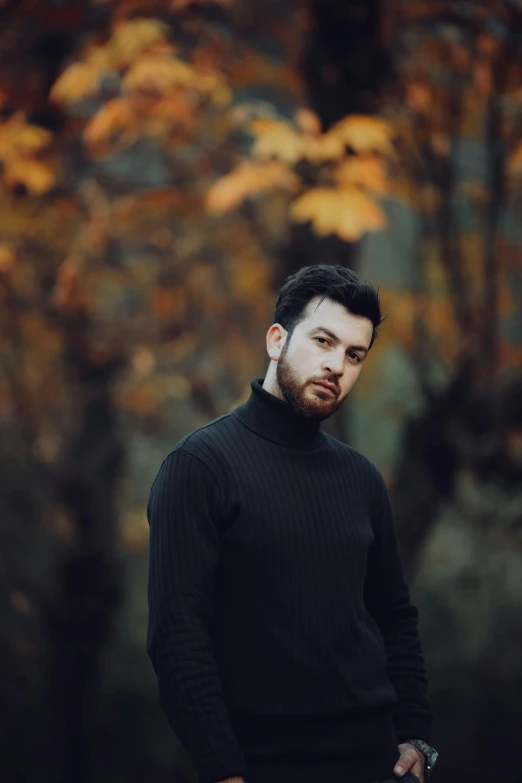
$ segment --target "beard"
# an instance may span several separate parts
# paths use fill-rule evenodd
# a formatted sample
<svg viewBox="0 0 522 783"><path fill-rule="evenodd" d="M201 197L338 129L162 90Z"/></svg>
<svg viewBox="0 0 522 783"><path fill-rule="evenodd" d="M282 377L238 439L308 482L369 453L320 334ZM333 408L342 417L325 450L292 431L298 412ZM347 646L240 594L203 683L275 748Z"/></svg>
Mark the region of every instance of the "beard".
<svg viewBox="0 0 522 783"><path fill-rule="evenodd" d="M284 346L276 368L276 377L279 387L284 399L293 407L296 412L305 418L321 421L329 417L343 405L344 398L328 396L328 392L323 392L316 390L313 397L306 395L306 387L311 385L312 379L303 383L299 379L287 356L288 350L288 341ZM336 385L336 380L329 378L317 378L316 381L325 381Z"/></svg>

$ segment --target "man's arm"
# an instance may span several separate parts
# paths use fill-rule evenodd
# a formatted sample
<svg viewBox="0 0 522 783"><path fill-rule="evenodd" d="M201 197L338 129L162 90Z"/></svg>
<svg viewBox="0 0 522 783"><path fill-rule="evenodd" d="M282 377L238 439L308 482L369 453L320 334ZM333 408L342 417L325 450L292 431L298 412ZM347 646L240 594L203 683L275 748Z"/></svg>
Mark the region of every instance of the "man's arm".
<svg viewBox="0 0 522 783"><path fill-rule="evenodd" d="M373 483L371 490L375 539L370 549L365 590L365 604L379 626L387 652L389 678L395 688L398 700L394 717L398 743L404 743L408 738L415 737L430 742L433 719L427 696L427 680L421 644L418 633L418 609L411 603L409 591L404 575L391 504L381 473L375 469L372 473Z"/></svg>
<svg viewBox="0 0 522 783"><path fill-rule="evenodd" d="M180 448L170 453L163 463L152 487L147 509L150 531L150 557L148 590L149 608L147 650L157 676L160 701L172 729L189 754L200 783L212 783L246 775L245 762L229 718L209 630L213 614L213 583L220 556L220 541L215 521L219 513L219 490L215 478L203 462Z"/></svg>

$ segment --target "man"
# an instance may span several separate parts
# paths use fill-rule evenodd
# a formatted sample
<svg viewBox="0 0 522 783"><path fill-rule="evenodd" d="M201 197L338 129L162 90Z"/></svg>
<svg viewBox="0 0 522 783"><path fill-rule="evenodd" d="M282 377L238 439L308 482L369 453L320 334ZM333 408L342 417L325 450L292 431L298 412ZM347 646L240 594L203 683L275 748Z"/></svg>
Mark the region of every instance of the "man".
<svg viewBox="0 0 522 783"><path fill-rule="evenodd" d="M164 460L153 486L147 510L151 531L147 649L157 675L160 700L173 731L187 749L200 783L367 783L392 780L423 781L437 754L429 745L432 725L423 655L417 629L418 615L404 578L389 498L381 473L364 455L323 432L319 424L342 406L361 372L382 321L378 292L345 267L318 265L303 268L284 283L266 339L270 362L265 379L252 379L248 402L182 438Z"/></svg>

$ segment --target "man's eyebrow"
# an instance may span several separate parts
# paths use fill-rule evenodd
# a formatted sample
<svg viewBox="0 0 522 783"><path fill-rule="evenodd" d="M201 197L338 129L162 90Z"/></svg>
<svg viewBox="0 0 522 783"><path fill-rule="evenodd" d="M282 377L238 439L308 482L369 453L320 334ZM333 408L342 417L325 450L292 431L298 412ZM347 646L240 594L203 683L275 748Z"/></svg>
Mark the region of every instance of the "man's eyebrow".
<svg viewBox="0 0 522 783"><path fill-rule="evenodd" d="M318 331L322 331L332 338L334 340L339 343L340 339L330 330L321 326L319 326L312 329L312 332ZM368 354L368 350L366 347L357 345L351 345L347 347L353 350L357 350L362 352L366 355Z"/></svg>

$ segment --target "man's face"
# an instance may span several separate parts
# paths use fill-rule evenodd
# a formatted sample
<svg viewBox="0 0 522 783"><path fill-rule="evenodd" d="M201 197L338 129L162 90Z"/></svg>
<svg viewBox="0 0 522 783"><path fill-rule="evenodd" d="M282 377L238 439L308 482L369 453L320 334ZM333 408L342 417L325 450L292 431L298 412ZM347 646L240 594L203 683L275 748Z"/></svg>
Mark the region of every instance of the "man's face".
<svg viewBox="0 0 522 783"><path fill-rule="evenodd" d="M357 380L372 337L373 326L369 318L353 315L337 302L327 298L317 307L321 297L317 296L308 303L304 318L296 327L290 339L287 337L277 363L276 378L283 397L303 416L320 420L326 419L341 407ZM334 388L330 391L319 383L330 383Z"/></svg>

